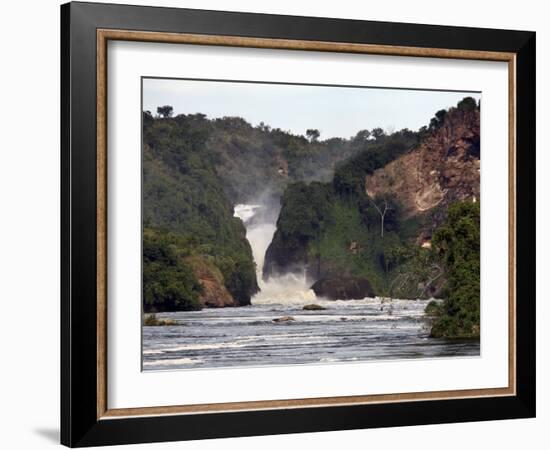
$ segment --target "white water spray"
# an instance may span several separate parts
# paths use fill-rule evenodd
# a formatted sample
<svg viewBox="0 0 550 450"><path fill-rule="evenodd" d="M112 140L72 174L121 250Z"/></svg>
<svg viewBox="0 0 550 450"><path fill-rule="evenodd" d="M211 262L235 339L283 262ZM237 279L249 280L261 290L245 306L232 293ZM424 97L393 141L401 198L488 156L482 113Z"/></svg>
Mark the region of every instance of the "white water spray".
<svg viewBox="0 0 550 450"><path fill-rule="evenodd" d="M275 277L270 277L267 281L263 280L262 274L266 251L276 230L275 219L267 219L268 215L263 213L268 206L258 204L237 204L234 209L234 215L242 220L247 230L246 236L251 246L256 267L258 283L260 290L251 300L253 305L268 305L272 304L289 305L304 305L316 300L315 293L309 288L310 284L307 280L305 270L300 273L289 273Z"/></svg>

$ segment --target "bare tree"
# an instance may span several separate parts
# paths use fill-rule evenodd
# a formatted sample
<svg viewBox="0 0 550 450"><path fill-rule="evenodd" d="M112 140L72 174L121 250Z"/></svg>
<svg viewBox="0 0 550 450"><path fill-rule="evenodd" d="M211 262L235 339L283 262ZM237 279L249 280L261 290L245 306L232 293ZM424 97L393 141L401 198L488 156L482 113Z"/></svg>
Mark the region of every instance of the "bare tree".
<svg viewBox="0 0 550 450"><path fill-rule="evenodd" d="M435 271L434 275L428 276L428 280L424 283L424 286L420 295L420 299L424 296L426 292L435 281L442 276L444 272L443 268L439 265L435 263L430 267L431 271Z"/></svg>
<svg viewBox="0 0 550 450"><path fill-rule="evenodd" d="M378 212L380 216L381 220L381 236L383 239L384 233L384 223L386 214L388 211L393 209L389 204L387 200L383 198L383 209L377 205L375 201L371 198L369 197L370 201Z"/></svg>

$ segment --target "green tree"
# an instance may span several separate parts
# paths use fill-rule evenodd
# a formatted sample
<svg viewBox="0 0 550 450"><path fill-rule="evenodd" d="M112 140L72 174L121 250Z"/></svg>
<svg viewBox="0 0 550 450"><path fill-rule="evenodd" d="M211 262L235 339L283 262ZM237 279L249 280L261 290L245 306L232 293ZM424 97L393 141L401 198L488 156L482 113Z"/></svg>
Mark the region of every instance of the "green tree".
<svg viewBox="0 0 550 450"><path fill-rule="evenodd" d="M317 237L324 221L327 217L331 194L329 186L315 182L308 184L301 182L289 185L284 194L282 201L285 207L281 212L278 221L278 231L284 235L289 239L304 242Z"/></svg>
<svg viewBox="0 0 550 450"><path fill-rule="evenodd" d="M165 106L161 106L157 107L157 112L161 117L166 118L172 117L173 113L173 107L168 105L163 105Z"/></svg>
<svg viewBox="0 0 550 450"><path fill-rule="evenodd" d="M145 312L189 310L200 310L199 296L202 291L202 287L196 278L190 266L183 261L185 250L178 246L177 236L148 229L143 232L143 304ZM180 247L183 242L179 242Z"/></svg>
<svg viewBox="0 0 550 450"><path fill-rule="evenodd" d="M478 107L477 103L475 99L471 97L464 97L457 105L457 109L465 111L472 111L478 108Z"/></svg>
<svg viewBox="0 0 550 450"><path fill-rule="evenodd" d="M144 128L143 169L143 223L156 231L165 230L181 237L184 242L177 243L178 249L209 258L222 274L224 284L238 305L250 304L250 298L258 289L252 252L246 237L246 230L241 220L234 217L233 206L227 197L222 181L216 170L216 153L209 150L208 144L216 126L225 126L232 130L253 129L240 118L226 118L215 124L202 114L182 115L170 120L156 119L143 121Z"/></svg>
<svg viewBox="0 0 550 450"><path fill-rule="evenodd" d="M447 112L446 110L439 110L431 120L429 125L429 129L430 131L434 131L443 126Z"/></svg>
<svg viewBox="0 0 550 450"><path fill-rule="evenodd" d="M316 142L320 136L320 131L316 129L307 129L306 131L306 135L310 142Z"/></svg>
<svg viewBox="0 0 550 450"><path fill-rule="evenodd" d="M371 136L371 132L369 130L365 129L366 130L361 130L357 133L353 139L353 143L356 145L364 144L365 143L369 140Z"/></svg>
<svg viewBox="0 0 550 450"><path fill-rule="evenodd" d="M442 313L433 324L431 334L435 337L478 337L480 330L480 204L468 201L454 203L449 207L447 220L445 224L438 228L433 237L432 243L437 251L443 256L446 268L448 296L442 306Z"/></svg>
<svg viewBox="0 0 550 450"><path fill-rule="evenodd" d="M371 134L376 140L380 139L385 136L385 131L381 128L377 127L372 130Z"/></svg>

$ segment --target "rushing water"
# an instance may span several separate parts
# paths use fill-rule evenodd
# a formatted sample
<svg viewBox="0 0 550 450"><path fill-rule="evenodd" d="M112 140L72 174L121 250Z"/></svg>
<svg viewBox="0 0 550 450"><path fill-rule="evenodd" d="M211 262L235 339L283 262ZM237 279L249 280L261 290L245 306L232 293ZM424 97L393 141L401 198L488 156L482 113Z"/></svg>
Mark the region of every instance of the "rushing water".
<svg viewBox="0 0 550 450"><path fill-rule="evenodd" d="M261 216L261 205L237 205L235 212L247 226L247 234L258 269L258 280L261 291L253 297L251 306L235 308L205 309L194 312L160 313L156 317L174 320L174 326L143 327L143 370L153 370L214 367L253 366L343 362L388 359L426 358L479 355L479 341L457 341L429 338L429 326L424 315L424 309L428 301L368 298L362 300L332 301L317 298L302 273L290 274L263 282L261 274L265 252L276 228L272 221L253 220ZM303 311L303 306L312 302L327 309L317 311Z"/></svg>

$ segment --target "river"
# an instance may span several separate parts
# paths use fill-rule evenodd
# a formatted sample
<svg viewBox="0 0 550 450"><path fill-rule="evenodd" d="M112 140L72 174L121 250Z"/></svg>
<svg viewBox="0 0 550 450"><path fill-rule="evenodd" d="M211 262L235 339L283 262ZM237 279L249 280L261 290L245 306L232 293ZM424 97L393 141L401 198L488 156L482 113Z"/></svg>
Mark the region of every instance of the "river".
<svg viewBox="0 0 550 450"><path fill-rule="evenodd" d="M232 308L206 309L190 312L159 313L156 317L175 321L174 326L143 327L143 370L167 370L179 369L349 362L375 360L469 356L479 356L480 350L479 341L435 339L429 337L429 325L424 315L427 300L409 300L374 298L330 301L316 298L303 274L290 274L264 282L260 276L265 253L275 230L273 221L253 220L261 217L262 205L236 205L235 212L247 226L247 234L258 269L258 280L261 291L253 297L251 306ZM326 309L314 311L302 310L306 304L316 304Z"/></svg>

